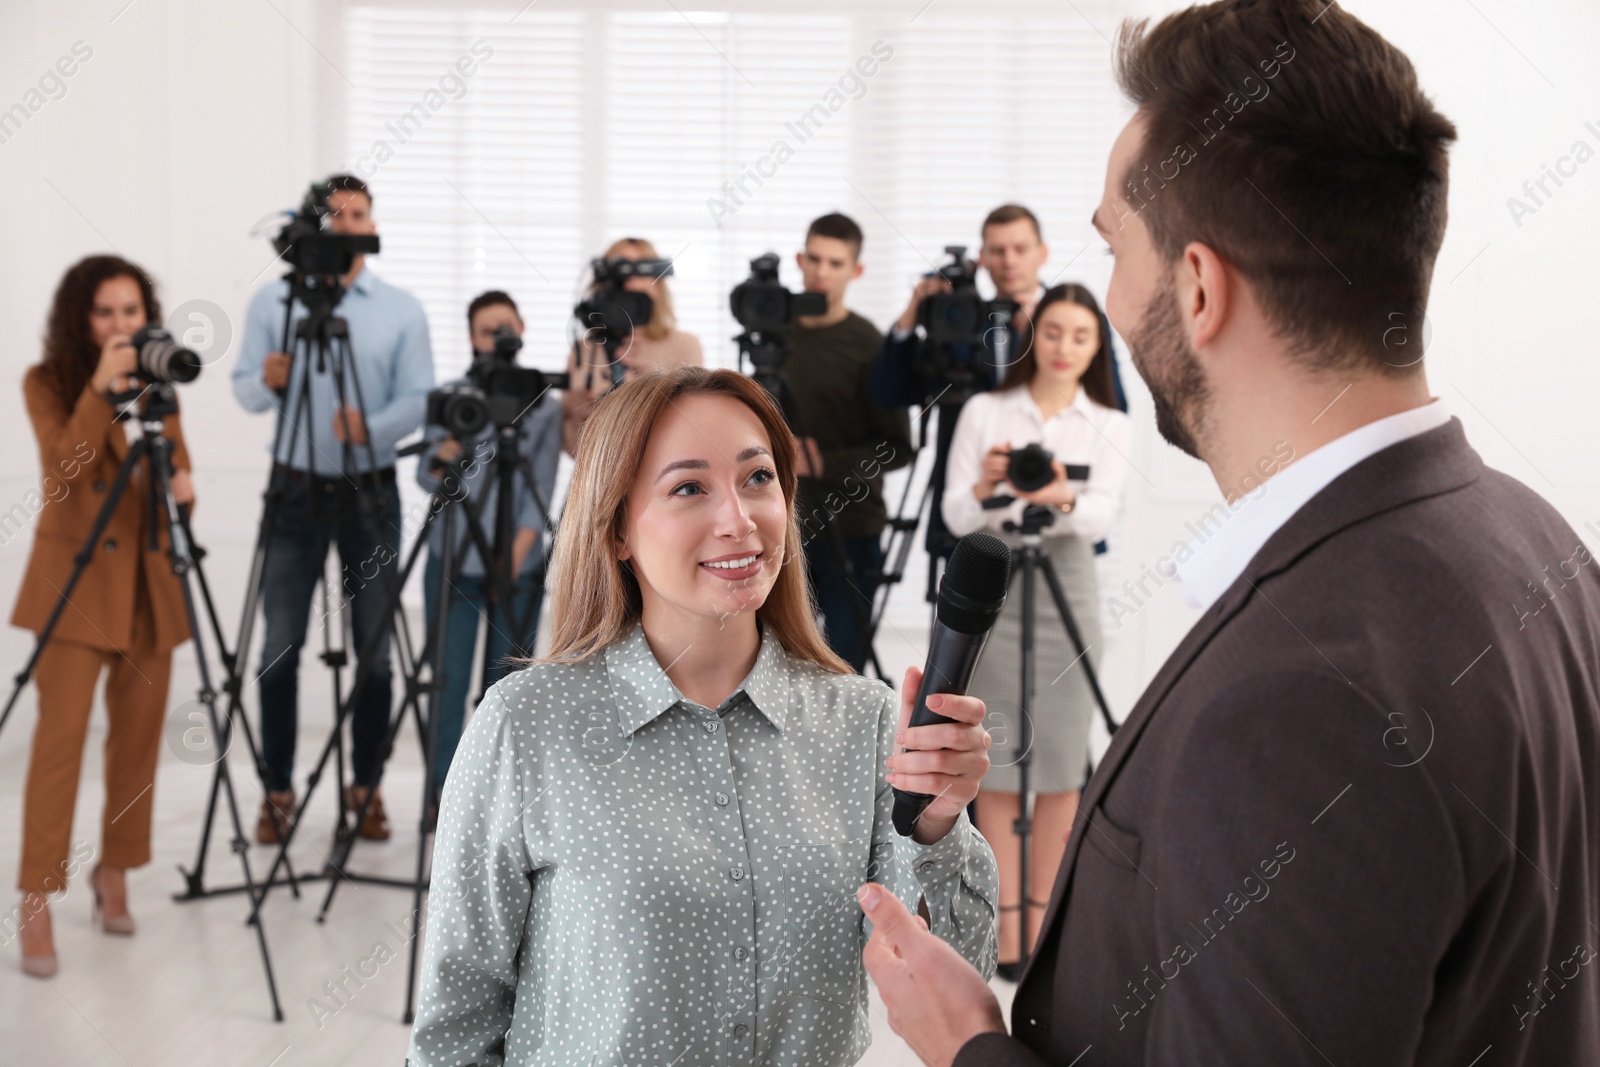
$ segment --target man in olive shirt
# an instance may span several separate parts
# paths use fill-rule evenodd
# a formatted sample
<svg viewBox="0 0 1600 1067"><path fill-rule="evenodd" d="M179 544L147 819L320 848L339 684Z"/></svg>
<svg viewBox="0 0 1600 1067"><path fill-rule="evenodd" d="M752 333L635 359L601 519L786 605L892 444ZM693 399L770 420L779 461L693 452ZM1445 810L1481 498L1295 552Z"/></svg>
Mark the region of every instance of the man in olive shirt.
<svg viewBox="0 0 1600 1067"><path fill-rule="evenodd" d="M879 539L888 519L882 493L882 473L908 464L913 455L907 410L877 408L870 394L870 377L883 335L867 319L849 310L844 301L847 285L861 274L862 229L850 218L834 212L814 220L808 228L804 250L796 255L807 291L827 294L828 310L820 316L798 318L783 369L792 396L802 481L796 506L814 593L831 648L860 672L868 658L867 625L884 558Z"/></svg>

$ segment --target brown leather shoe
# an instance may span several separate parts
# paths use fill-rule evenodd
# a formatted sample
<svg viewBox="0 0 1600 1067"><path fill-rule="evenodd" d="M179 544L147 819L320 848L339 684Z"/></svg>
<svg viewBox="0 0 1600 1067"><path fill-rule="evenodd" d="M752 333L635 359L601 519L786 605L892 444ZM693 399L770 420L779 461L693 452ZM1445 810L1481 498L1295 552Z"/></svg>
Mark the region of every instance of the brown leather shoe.
<svg viewBox="0 0 1600 1067"><path fill-rule="evenodd" d="M368 805L366 815L359 824L357 831L359 837L366 840L382 841L390 839L390 829L380 791L373 789L371 801ZM345 799L347 807L354 813L359 814L368 792L366 788L350 784L346 789Z"/></svg>
<svg viewBox="0 0 1600 1067"><path fill-rule="evenodd" d="M271 792L263 799L255 835L257 843L269 845L279 844L287 837L297 801L296 793L292 790L282 793Z"/></svg>

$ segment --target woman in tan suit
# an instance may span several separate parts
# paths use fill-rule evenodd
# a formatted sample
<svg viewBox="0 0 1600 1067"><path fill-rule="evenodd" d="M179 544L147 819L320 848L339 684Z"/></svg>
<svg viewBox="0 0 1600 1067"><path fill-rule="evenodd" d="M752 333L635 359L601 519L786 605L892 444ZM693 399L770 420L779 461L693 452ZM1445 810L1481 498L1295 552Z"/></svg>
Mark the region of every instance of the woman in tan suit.
<svg viewBox="0 0 1600 1067"><path fill-rule="evenodd" d="M69 839L92 698L103 669L108 675L105 697L109 723L104 754L106 796L98 861L90 873L95 913L107 933L132 934L135 926L127 907L124 871L149 862L153 785L165 713L172 649L190 637L181 588L171 568L164 531L157 550L150 549L143 464L134 473L35 667L39 709L25 789L19 887L23 892L21 935L23 971L40 977L55 973L56 962L47 894L60 891L93 853L83 842L69 854ZM153 287L142 269L116 256L92 256L70 268L57 288L47 328L43 360L26 373L23 392L40 450L44 491L32 551L11 622L39 634L56 604L124 458L136 426L117 422L109 395L127 391L137 359L129 337L160 314ZM166 418L166 433L174 443L172 490L179 503L193 503L189 461L176 414Z"/></svg>

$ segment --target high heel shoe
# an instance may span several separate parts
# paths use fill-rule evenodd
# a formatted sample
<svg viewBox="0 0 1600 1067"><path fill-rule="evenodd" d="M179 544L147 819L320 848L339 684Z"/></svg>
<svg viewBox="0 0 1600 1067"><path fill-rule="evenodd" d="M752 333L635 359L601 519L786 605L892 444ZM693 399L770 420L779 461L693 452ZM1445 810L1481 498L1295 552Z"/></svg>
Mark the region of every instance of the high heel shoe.
<svg viewBox="0 0 1600 1067"><path fill-rule="evenodd" d="M45 979L54 976L58 969L58 959L55 953L47 898L39 894L25 894L22 906L22 934L19 939L22 944L21 969L24 974ZM29 954L28 950L29 928L35 928L34 939L43 941L49 948L49 952ZM29 897L38 897L37 907L31 907ZM37 931L38 927L44 928L42 934Z"/></svg>
<svg viewBox="0 0 1600 1067"><path fill-rule="evenodd" d="M131 914L126 913L114 916L105 913L100 882L101 867L97 864L91 872L90 880L93 893L93 901L92 918L99 923L104 932L115 935L130 936L136 932L136 924Z"/></svg>

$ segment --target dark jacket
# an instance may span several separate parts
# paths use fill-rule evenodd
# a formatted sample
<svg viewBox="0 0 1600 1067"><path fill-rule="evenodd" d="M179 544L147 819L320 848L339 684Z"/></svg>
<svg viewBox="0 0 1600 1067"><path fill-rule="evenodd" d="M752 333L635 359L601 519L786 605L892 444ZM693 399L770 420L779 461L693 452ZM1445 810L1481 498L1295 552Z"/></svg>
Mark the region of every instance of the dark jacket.
<svg viewBox="0 0 1600 1067"><path fill-rule="evenodd" d="M1275 533L1228 591L1198 620L1140 699L1087 787L1034 955L1013 1000L1012 1037L982 1035L962 1048L955 1067L1052 1064L1445 1065L1528 1065L1600 1064L1600 566L1550 504L1508 476L1485 468L1454 421L1373 455L1337 478Z"/></svg>

